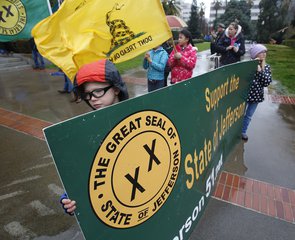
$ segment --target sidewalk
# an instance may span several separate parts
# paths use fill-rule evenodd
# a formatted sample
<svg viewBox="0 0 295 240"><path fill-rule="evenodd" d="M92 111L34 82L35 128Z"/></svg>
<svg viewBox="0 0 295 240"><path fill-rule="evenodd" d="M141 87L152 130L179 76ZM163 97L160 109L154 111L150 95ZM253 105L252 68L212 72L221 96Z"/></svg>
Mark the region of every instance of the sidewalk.
<svg viewBox="0 0 295 240"><path fill-rule="evenodd" d="M84 239L75 220L62 212L57 200L63 189L42 133L42 128L61 121L89 111L89 107L82 103L78 104L70 102L71 98L70 94L60 94L56 91L63 87L63 78L49 76L54 70L39 70L25 69L18 71L1 73L0 80L0 131L1 137L0 150L1 154L0 195L0 230L0 239L36 239L40 240L75 239ZM228 159L218 182L215 193L190 239L195 240L207 239L211 240L220 239L287 239L293 239L295 235L295 173L295 99L267 94L265 102L259 105L249 128L249 142L238 144ZM147 93L145 71L137 70L123 76L132 98ZM207 61L206 52L200 55L194 75L202 74L211 64Z"/></svg>

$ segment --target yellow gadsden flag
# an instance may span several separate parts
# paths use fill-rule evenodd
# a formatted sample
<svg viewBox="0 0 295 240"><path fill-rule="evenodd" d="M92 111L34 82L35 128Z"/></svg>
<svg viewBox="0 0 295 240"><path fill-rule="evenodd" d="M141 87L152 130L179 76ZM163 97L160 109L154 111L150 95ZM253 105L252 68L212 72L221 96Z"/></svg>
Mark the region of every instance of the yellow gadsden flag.
<svg viewBox="0 0 295 240"><path fill-rule="evenodd" d="M99 0L65 0L58 11L54 14L37 24L32 31L32 33L40 53L63 70L72 81L78 69L83 65L99 59L107 58L116 63L128 60L154 47L161 45L163 42L172 37L160 0Z"/></svg>

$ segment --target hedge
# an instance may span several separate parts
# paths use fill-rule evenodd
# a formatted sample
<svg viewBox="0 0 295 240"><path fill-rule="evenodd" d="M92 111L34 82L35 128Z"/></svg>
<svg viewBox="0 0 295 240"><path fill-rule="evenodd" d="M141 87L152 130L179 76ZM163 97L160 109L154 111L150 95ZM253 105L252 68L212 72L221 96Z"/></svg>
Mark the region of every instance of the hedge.
<svg viewBox="0 0 295 240"><path fill-rule="evenodd" d="M284 40L283 43L285 45L290 47L295 48L295 39L286 39L288 40Z"/></svg>

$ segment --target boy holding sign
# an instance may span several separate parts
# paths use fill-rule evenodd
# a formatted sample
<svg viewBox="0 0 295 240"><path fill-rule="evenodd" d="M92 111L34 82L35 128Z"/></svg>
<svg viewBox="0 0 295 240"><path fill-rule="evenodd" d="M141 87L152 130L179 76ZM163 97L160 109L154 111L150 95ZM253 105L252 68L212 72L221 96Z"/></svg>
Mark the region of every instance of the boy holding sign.
<svg viewBox="0 0 295 240"><path fill-rule="evenodd" d="M76 102L80 102L80 99L84 100L90 107L94 110L100 109L106 107L124 100L128 99L128 94L126 86L121 77L118 71L112 62L108 60L104 59L91 63L87 64L81 67L77 73L74 82L76 93ZM76 202L68 198L66 193L61 196L60 201L66 213L73 215L73 213L76 208Z"/></svg>

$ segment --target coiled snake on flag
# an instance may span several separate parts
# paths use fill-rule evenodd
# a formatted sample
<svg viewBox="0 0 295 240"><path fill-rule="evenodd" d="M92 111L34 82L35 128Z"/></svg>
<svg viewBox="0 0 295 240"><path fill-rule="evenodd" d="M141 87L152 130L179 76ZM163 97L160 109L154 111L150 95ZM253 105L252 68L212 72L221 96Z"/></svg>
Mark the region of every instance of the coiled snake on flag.
<svg viewBox="0 0 295 240"><path fill-rule="evenodd" d="M124 6L124 4L120 6L118 5L120 4L116 3L112 10L107 13L106 18L106 24L109 26L112 37L110 50L121 45L123 45L127 43L132 40L135 36L134 32L130 30L130 29L126 24L124 20L120 19L111 20L111 15L114 11L119 10Z"/></svg>

